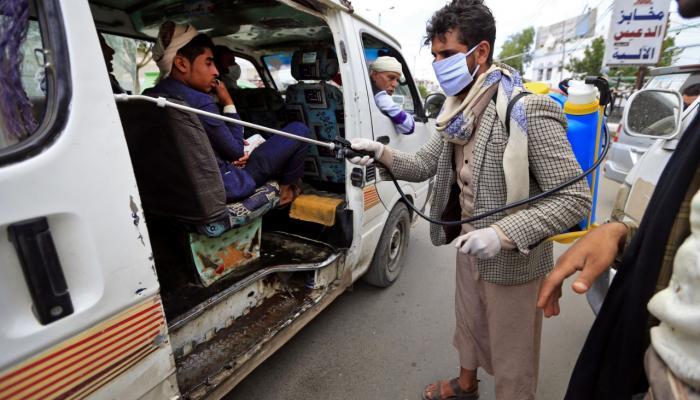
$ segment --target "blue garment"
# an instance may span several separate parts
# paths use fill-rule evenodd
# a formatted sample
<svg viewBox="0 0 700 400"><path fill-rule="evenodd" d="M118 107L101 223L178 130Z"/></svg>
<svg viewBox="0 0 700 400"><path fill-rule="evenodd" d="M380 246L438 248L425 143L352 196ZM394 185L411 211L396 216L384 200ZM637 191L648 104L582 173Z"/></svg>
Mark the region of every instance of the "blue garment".
<svg viewBox="0 0 700 400"><path fill-rule="evenodd" d="M245 168L237 168L231 163L244 156L244 144L243 127L206 116L198 115L213 148L221 174L227 197L227 202L236 201L250 196L256 188L271 179L279 178L282 184L293 183L303 175L303 160L308 148L308 144L279 136L273 136L253 151ZM218 106L210 95L192 88L177 79L168 78L161 81L154 87L143 92L147 95L154 96L162 95L183 100L191 107L216 114L220 113ZM293 123L286 126L281 130L301 136L309 137L309 129L301 123ZM225 113L224 115L231 118L240 119L238 113Z"/></svg>

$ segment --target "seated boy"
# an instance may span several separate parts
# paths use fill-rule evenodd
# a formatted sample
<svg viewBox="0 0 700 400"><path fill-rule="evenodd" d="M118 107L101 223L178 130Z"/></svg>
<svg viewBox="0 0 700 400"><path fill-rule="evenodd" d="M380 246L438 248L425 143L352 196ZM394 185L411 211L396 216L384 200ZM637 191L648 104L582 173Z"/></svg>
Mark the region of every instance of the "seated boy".
<svg viewBox="0 0 700 400"><path fill-rule="evenodd" d="M290 203L298 193L298 183L303 173L303 161L309 146L303 142L280 136L273 135L250 154L244 153L243 127L209 117L198 115L212 145L222 176L228 202L236 201L250 196L257 186L261 186L271 179L278 180L281 186L280 204ZM153 54L160 71L158 84L143 94L176 98L186 101L189 106L213 113L220 114L219 109L209 93L214 91L223 106L223 116L239 119L228 89L217 79L219 74L214 64L213 43L207 35L198 33L193 26L176 24L168 20L161 26ZM283 131L304 137L309 137L308 127L296 121L284 127Z"/></svg>

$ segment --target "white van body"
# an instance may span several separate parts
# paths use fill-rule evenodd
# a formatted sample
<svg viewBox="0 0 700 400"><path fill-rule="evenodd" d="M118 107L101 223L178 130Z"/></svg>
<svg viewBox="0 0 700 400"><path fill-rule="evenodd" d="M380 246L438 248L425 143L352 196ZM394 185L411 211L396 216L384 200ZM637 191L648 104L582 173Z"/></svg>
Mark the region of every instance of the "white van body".
<svg viewBox="0 0 700 400"><path fill-rule="evenodd" d="M0 398L58 398L137 399L220 398L370 269L379 244L389 242L394 257L403 257L409 231L390 226L389 239L381 240L392 210L406 208L391 182L376 182L364 172L360 186L353 185L350 174L359 167L346 162L345 207L352 215L352 242L346 249L300 237L300 248L316 245L328 253L321 263L300 261L264 267L236 281L170 319L162 301L179 293L163 293L161 281L164 277L154 261L151 239L122 126L98 40L98 30L127 36L135 34L128 25L127 7L120 8L118 1L50 0L37 2L32 18L37 18L49 53L45 52L49 70L49 99L37 139L4 148L0 154L0 311ZM387 136L392 147L415 152L429 137L429 126L409 70L407 87L414 96L416 127L412 135L397 134L390 120L375 107L361 35L369 35L400 52L399 42L365 19L353 13L348 2L332 0L278 0L283 7L323 20L330 29L342 76L346 138ZM51 308L55 321L40 323L22 261L10 235L10 227L42 217L49 223L42 240L53 239L59 272L63 273L73 310ZM400 184L415 205L424 209L429 198L429 182ZM309 271L313 277L309 289L291 289L285 285ZM59 95L50 96L53 87Z"/></svg>

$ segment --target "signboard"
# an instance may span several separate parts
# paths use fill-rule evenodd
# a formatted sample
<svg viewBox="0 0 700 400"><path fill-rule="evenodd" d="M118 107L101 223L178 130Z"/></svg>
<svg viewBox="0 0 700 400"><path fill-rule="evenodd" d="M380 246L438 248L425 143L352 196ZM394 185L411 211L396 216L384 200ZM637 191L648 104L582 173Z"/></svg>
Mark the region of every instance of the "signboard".
<svg viewBox="0 0 700 400"><path fill-rule="evenodd" d="M595 8L582 15L569 19L560 22L555 24L537 28L536 49L547 47L552 47L557 43L564 41L577 40L575 39L593 37L596 29L597 9Z"/></svg>
<svg viewBox="0 0 700 400"><path fill-rule="evenodd" d="M650 65L657 64L662 54L662 44L665 34L669 14L670 0L615 0L608 38L606 42L605 65L609 66L632 65Z"/></svg>

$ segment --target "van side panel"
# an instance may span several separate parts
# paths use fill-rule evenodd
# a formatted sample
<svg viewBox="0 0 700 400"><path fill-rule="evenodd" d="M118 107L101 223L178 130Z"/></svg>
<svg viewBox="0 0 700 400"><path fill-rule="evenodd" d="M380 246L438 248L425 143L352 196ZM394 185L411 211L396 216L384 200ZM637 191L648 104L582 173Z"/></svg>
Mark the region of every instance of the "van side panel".
<svg viewBox="0 0 700 400"><path fill-rule="evenodd" d="M70 60L73 95L65 130L40 154L0 169L0 266L0 321L0 397L13 397L31 394L44 398L57 393L97 389L119 375L129 366L158 373L150 374L151 382L132 380L135 384L121 387L121 393L113 392L115 398L135 398L148 391L174 371L173 366L162 360L172 360L158 294L159 287L152 261L150 245L130 160L91 13L86 1L63 0L61 8ZM74 309L73 313L43 326L32 311L33 305L16 250L8 240L8 226L36 217L46 217ZM141 321L142 326L132 325L144 304L150 304L150 320ZM88 337L103 341L100 346L81 347L75 344ZM40 368L28 377L20 369L27 367L29 362ZM82 372L103 369L110 371L97 377ZM20 375L27 379L18 384ZM120 318L135 318L124 322Z"/></svg>

